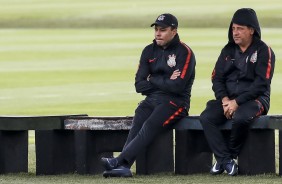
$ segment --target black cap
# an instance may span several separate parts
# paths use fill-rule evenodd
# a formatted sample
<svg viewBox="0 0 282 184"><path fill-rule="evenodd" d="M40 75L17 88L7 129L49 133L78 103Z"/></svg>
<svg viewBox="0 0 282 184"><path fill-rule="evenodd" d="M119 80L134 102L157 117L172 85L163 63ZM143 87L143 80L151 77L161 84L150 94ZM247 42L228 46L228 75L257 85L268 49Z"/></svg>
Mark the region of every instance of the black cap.
<svg viewBox="0 0 282 184"><path fill-rule="evenodd" d="M170 26L176 28L178 27L178 22L176 17L171 14L167 13L159 15L155 22L152 25L151 23L151 27L157 25L162 27L165 28Z"/></svg>

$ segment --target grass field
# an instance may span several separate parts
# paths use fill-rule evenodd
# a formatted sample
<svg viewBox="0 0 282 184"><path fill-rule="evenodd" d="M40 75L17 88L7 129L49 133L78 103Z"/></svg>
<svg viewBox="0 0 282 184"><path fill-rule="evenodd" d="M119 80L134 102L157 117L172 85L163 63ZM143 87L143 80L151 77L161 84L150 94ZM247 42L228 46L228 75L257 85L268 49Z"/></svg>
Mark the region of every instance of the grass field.
<svg viewBox="0 0 282 184"><path fill-rule="evenodd" d="M178 0L174 1L128 0L115 1L111 0L100 1L96 0L0 0L0 115L37 115L86 113L92 116L117 116L132 115L137 104L143 97L135 92L134 85L134 77L142 49L153 40L153 31L149 26L161 12L171 12L178 17L180 24L179 32L182 41L186 42L193 50L197 58L196 79L193 88L190 114L199 114L204 108L207 100L213 98L210 79L213 67L222 47L227 41L227 28L233 12L240 7L252 7L256 10L261 21L263 40L272 47L276 55L276 65L274 77L272 81L272 90L270 114L281 114L282 74L281 60L282 56L282 5L280 0L272 0L268 1L256 0L245 1L241 0L228 2L221 0L210 1L206 0L190 1ZM0 175L0 183L164 183L281 183L281 178L274 175L244 176L233 178L225 176L214 177L207 175L177 176L170 174L165 174L150 176L136 176L132 179L104 179L100 176L85 176L73 175L51 176L35 176L34 139L31 131L29 160L30 174Z"/></svg>
<svg viewBox="0 0 282 184"><path fill-rule="evenodd" d="M137 104L143 97L135 92L134 85L134 77L141 51L145 45L153 39L153 32L151 28L146 29L27 29L8 29L0 30L1 67L0 72L0 97L1 103L0 110L1 114L16 115L36 115L82 113L86 113L90 115L132 115ZM226 43L227 29L219 28L206 29L194 28L180 28L179 32L182 40L189 44L195 53L197 60L195 84L192 91L191 114L199 114L204 108L207 100L213 98L210 79L212 70L221 48ZM280 44L282 40L281 29L267 28L262 30L264 40L272 46L276 54L277 59L275 73L272 85L272 99L271 114L279 114L282 101L279 97L282 93L281 82L282 69L280 62L282 45Z"/></svg>
<svg viewBox="0 0 282 184"><path fill-rule="evenodd" d="M0 0L0 27L8 28L31 27L36 28L40 27L55 28L66 28L73 27L80 28L84 27L91 28L143 28L148 26L155 19L157 15L166 12L174 13L179 19L181 27L225 27L229 22L232 15L236 9L243 7L251 7L257 10L258 15L261 16L260 20L262 25L266 27L282 27L281 17L282 15L282 5L280 0L247 0L228 1L222 0L176 0L172 1L168 0L117 0L105 0L101 1L97 0L81 0L77 1L73 0Z"/></svg>

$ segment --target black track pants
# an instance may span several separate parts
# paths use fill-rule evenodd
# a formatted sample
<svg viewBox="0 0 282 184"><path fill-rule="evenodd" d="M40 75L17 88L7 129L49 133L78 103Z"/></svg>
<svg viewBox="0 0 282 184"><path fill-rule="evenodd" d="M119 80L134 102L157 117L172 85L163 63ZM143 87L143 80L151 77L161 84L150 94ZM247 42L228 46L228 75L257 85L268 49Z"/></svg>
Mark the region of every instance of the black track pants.
<svg viewBox="0 0 282 184"><path fill-rule="evenodd" d="M120 163L128 167L131 167L135 160L138 153L148 146L154 139L158 135L165 131L169 131L171 125L178 121L180 119L184 117L188 114L185 108L178 106L177 102L169 100L161 100L153 98L148 97L143 101L141 102L135 111L135 115L133 121L133 125L130 131L126 142L122 152L117 158Z"/></svg>
<svg viewBox="0 0 282 184"><path fill-rule="evenodd" d="M221 100L212 100L207 103L206 109L202 112L200 116L200 120L204 130L204 132L210 147L214 154L216 159L219 164L224 164L232 159L237 157L240 151L242 145L248 134L249 125L255 117L259 116L262 112L262 106L259 102L255 101L250 101L244 104L240 105L233 115L232 122L232 126L231 133L229 138L225 138L220 130L218 126L226 122L227 120L224 113Z"/></svg>

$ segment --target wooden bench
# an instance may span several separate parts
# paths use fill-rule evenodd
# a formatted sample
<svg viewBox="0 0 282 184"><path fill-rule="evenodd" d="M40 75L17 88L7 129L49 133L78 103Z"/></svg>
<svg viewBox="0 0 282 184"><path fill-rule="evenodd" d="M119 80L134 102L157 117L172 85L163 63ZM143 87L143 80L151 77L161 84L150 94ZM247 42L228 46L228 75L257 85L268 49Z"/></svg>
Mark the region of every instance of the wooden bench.
<svg viewBox="0 0 282 184"><path fill-rule="evenodd" d="M46 116L14 117L0 116L0 174L9 173L28 172L28 130L35 130L36 158L36 174L63 174L68 173L91 174L100 174L103 170L99 161L101 156L112 156L114 152L120 152L125 142L132 123L132 117L87 117L87 115L65 115L61 116ZM162 172L174 172L177 174L207 173L212 165L212 155L205 138L203 132L201 125L197 116L183 118L174 128L175 136L173 136L173 130L159 136L149 147L139 154L136 160L136 174L150 174ZM239 170L241 174L250 174L275 173L275 136L274 131L279 129L279 146L280 150L279 155L282 158L281 150L282 146L282 116L270 115L272 116L262 116L254 121L250 129L250 133L239 157ZM230 122L221 127L227 137L231 127ZM279 165L282 166L282 159L279 159ZM175 159L174 156L174 140L175 142ZM279 172L280 176L282 172L281 166Z"/></svg>
<svg viewBox="0 0 282 184"><path fill-rule="evenodd" d="M173 146L173 131L170 131L165 134L159 136L144 152L139 154L136 160L136 174L149 174L161 172L174 172L177 174L185 174L204 173L209 172L212 165L212 161L213 157L206 140L198 116L191 116L183 119L175 125L175 170L174 169ZM129 130L131 126L132 117L91 117L75 118L65 119L65 129L75 131L75 145L77 172L83 174L97 174L103 171L99 162L100 157L106 152L110 157L113 152L117 152L121 151L126 139ZM249 135L238 158L239 170L240 174L250 174L248 175L267 173L275 173L275 136L274 129L282 130L282 116L274 116L262 116L254 121L251 125ZM227 137L231 128L230 121L220 128ZM280 149L282 144L281 133L279 137ZM278 164L282 165L281 158ZM282 170L280 166L280 175Z"/></svg>
<svg viewBox="0 0 282 184"><path fill-rule="evenodd" d="M101 174L104 170L100 163L100 159L103 155L108 157L113 156L113 152L121 152L126 141L130 129L132 125L132 117L85 117L81 118L73 118L65 120L65 129L74 131L75 146L74 151L76 154L76 172L80 174ZM171 131L159 136L149 147L139 154L136 160L136 174L149 174L161 172L170 172L174 170L173 149L173 132ZM160 155L160 150L162 151Z"/></svg>
<svg viewBox="0 0 282 184"><path fill-rule="evenodd" d="M256 119L250 126L249 134L245 143L243 146L238 158L239 172L241 174L256 175L254 174L276 173L275 160L275 129L281 130L279 132L280 146L278 147L282 149L281 144L282 116L271 115L273 116L262 116ZM205 172L209 172L212 165L212 155L202 129L198 116L193 116L182 119L175 127L175 173L180 174L189 174ZM229 121L221 127L221 129L226 137L229 137L231 126L231 121ZM281 160L280 158L279 165L282 166ZM279 173L282 173L281 166ZM281 151L279 154L281 158Z"/></svg>
<svg viewBox="0 0 282 184"><path fill-rule="evenodd" d="M0 174L11 173L28 172L28 130L35 130L36 134L35 138L36 146L36 168L40 173L40 170L44 164L45 161L44 158L47 153L41 151L47 149L44 147L49 147L53 140L47 140L48 137L42 137L43 132L51 132L55 130L64 130L64 120L67 118L81 116L87 116L85 115L62 115L60 116L0 116ZM49 157L53 157L52 153Z"/></svg>

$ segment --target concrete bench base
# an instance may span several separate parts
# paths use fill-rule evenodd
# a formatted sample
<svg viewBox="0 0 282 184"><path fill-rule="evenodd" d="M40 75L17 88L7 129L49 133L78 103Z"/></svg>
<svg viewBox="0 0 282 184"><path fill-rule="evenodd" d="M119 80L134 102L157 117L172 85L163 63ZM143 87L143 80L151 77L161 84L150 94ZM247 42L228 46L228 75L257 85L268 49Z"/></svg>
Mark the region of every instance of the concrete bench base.
<svg viewBox="0 0 282 184"><path fill-rule="evenodd" d="M282 176L282 130L279 130L279 175Z"/></svg>
<svg viewBox="0 0 282 184"><path fill-rule="evenodd" d="M136 174L152 174L166 172L173 172L174 170L173 145L173 132L172 130L158 136L151 145L137 156L136 163Z"/></svg>
<svg viewBox="0 0 282 184"><path fill-rule="evenodd" d="M74 135L73 131L59 130L36 130L35 133L36 158L36 174L39 175L43 174L47 175L58 174L64 174L73 173L75 167L74 162L75 158L74 145Z"/></svg>
<svg viewBox="0 0 282 184"><path fill-rule="evenodd" d="M208 173L212 165L212 154L210 150L205 137L203 131L199 130L176 130L175 133L175 173L178 174L189 174L204 173Z"/></svg>
<svg viewBox="0 0 282 184"><path fill-rule="evenodd" d="M15 173L24 172L28 172L28 131L0 131L0 174Z"/></svg>
<svg viewBox="0 0 282 184"><path fill-rule="evenodd" d="M275 135L274 130L268 130L250 129L249 134L245 143L238 158L239 172L241 174L253 175L260 174L271 173L275 173Z"/></svg>
<svg viewBox="0 0 282 184"><path fill-rule="evenodd" d="M213 157L206 140L203 131L195 130L176 130L175 168L175 174L185 174L206 173L210 171L212 164ZM246 141L242 148L241 152L238 157L239 173L245 175L252 175L270 173L275 173L275 139L274 130L263 130L251 129ZM228 137L231 132L227 130L223 130L226 137Z"/></svg>
<svg viewBox="0 0 282 184"><path fill-rule="evenodd" d="M74 117L88 116L84 114L82 115L70 115L48 116L0 116L0 174L25 172L28 173L28 130L45 130L64 129L64 119ZM49 142L48 137L41 139L46 139L45 145L37 145L40 146L49 146ZM60 137L53 137L53 140L49 141L52 142L60 141ZM48 155L49 157L53 155Z"/></svg>
<svg viewBox="0 0 282 184"><path fill-rule="evenodd" d="M100 162L100 158L103 156L109 157L113 156L113 152L121 152L124 144L125 144L129 130L75 130L77 131L69 130L55 130L49 131L36 131L36 174L41 175L64 174L68 173L89 174L101 174L104 170ZM138 155L136 162L136 174L150 174L162 172L174 172L173 147L173 132L171 131L159 136L148 148Z"/></svg>
<svg viewBox="0 0 282 184"><path fill-rule="evenodd" d="M0 174L24 172L28 172L28 130L35 130L36 158L36 174L64 174L68 173L91 174L100 174L103 170L99 160L103 156L113 156L113 152L121 152L132 123L132 117L87 117L84 115L65 115L63 116L29 117L0 117ZM163 172L171 172L175 171L176 174L185 174L208 173L212 165L212 155L204 135L201 125L197 116L191 116L183 119L173 127L175 132L175 159L173 155L174 148L173 145L173 130L159 136L150 146L137 156L136 161L136 174L151 174ZM250 132L245 144L243 147L238 159L239 169L240 174L246 174L251 175L269 173L275 173L275 136L274 131L279 129L279 164L282 165L282 116L273 115L271 116L263 116L257 119L250 126ZM228 136L231 128L231 123L226 123L221 128L225 135ZM282 175L282 167L279 167L279 174Z"/></svg>
<svg viewBox="0 0 282 184"><path fill-rule="evenodd" d="M282 116L261 116L250 125L249 134L245 143L242 148L241 152L238 157L239 173L244 174L251 175L269 173L275 173L275 129L282 129ZM208 172L212 166L212 155L206 140L198 117L194 116L195 117L188 117L183 119L174 127L176 132L175 171L178 174L190 174ZM227 140L229 136L232 124L229 120L227 123L220 127ZM279 154L281 159L281 150ZM280 141L282 134L280 134ZM281 175L281 168L280 173Z"/></svg>

